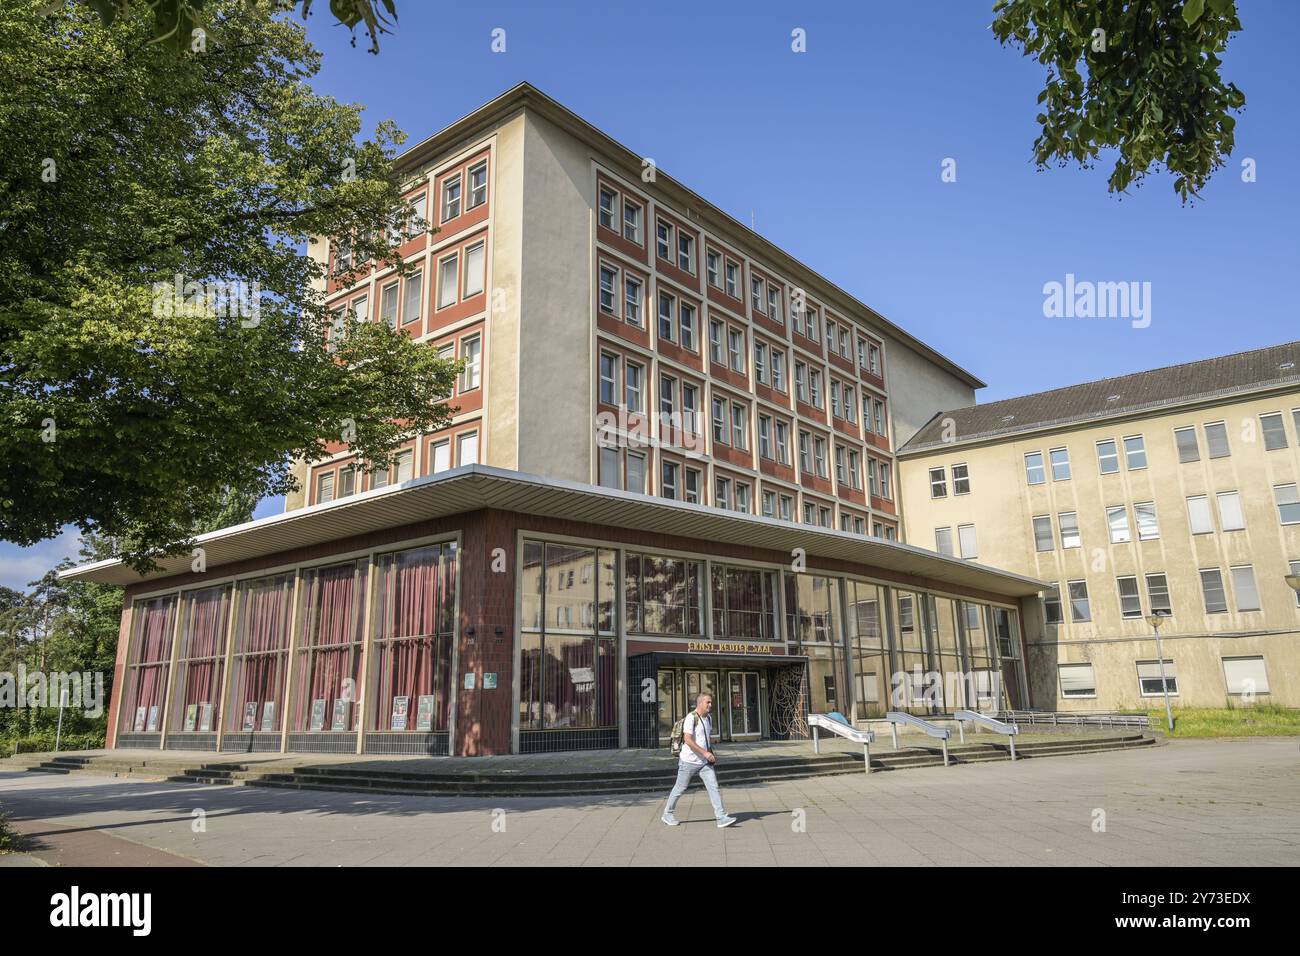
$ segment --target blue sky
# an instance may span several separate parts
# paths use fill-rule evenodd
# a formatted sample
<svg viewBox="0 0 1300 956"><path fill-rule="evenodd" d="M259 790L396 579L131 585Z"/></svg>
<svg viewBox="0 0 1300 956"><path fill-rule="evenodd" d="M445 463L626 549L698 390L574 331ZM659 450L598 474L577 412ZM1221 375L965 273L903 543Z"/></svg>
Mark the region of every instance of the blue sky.
<svg viewBox="0 0 1300 956"><path fill-rule="evenodd" d="M980 402L1299 338L1291 281L1300 264L1299 118L1291 63L1300 32L1300 4L1279 0L1237 0L1244 28L1230 43L1224 71L1247 95L1234 154L1194 206L1181 206L1165 173L1119 200L1105 191L1112 160L1093 170L1033 168L1031 153L1043 68L992 38L988 0L800 4L501 2L470 4L398 0L399 24L374 57L318 4L308 31L325 56L316 89L366 107L367 126L390 117L417 142L522 80L529 81L658 166L853 294L989 383ZM1044 318L1043 286L1073 273L1079 280L1151 282L1150 326L1136 329L1127 319ZM76 547L73 535L28 550L0 544L0 584L20 586ZM806 30L807 53L791 52L791 30ZM1240 162L1254 159L1258 180L1242 182ZM492 30L505 30L505 53L492 53ZM956 160L956 182L941 181L944 159ZM258 516L282 510L277 498L261 503Z"/></svg>

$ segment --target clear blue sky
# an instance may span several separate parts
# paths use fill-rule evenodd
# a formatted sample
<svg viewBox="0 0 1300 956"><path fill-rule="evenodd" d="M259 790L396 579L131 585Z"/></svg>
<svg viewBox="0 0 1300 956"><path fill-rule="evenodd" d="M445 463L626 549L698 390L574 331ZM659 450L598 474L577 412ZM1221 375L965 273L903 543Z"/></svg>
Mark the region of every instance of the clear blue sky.
<svg viewBox="0 0 1300 956"><path fill-rule="evenodd" d="M525 79L710 200L769 239L989 383L983 401L1300 338L1291 281L1300 264L1300 118L1293 67L1300 31L1300 5L1289 0L1238 0L1244 28L1229 45L1224 72L1247 94L1233 156L1195 206L1181 207L1165 173L1120 200L1105 192L1111 161L1085 172L1074 167L1036 171L1030 159L1043 67L996 43L988 29L990 0L796 4L503 2L472 4L398 0L400 23L375 57L334 22L322 2L308 29L325 58L316 89L365 106L368 126L391 117L415 142ZM1137 330L1125 319L1045 319L1042 286L1069 273L1083 280L1151 282L1151 325ZM20 586L74 546L68 537L25 552L0 545L0 583ZM791 30L806 29L807 53L791 52ZM1241 182L1240 160L1256 160L1257 182ZM491 52L491 32L505 29L506 53ZM941 182L941 163L956 160L957 182ZM281 510L279 499L262 503L258 516Z"/></svg>

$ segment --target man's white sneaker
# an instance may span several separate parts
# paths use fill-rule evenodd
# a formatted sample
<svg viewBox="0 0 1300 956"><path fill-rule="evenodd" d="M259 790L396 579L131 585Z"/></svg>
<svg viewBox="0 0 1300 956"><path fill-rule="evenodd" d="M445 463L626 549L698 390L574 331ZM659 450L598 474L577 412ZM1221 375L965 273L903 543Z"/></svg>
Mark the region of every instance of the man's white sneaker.
<svg viewBox="0 0 1300 956"><path fill-rule="evenodd" d="M737 819L730 816L724 816L717 821L717 828L726 828L736 823Z"/></svg>
<svg viewBox="0 0 1300 956"><path fill-rule="evenodd" d="M670 813L664 812L661 817L662 822L670 826L676 826L680 825L680 821L675 818L675 816Z"/></svg>

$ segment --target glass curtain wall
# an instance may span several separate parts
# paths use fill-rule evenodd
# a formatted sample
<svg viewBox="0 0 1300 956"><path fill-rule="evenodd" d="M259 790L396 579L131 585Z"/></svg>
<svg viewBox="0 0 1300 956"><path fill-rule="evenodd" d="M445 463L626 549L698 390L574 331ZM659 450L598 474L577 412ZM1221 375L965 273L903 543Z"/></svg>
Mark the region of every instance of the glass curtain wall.
<svg viewBox="0 0 1300 956"><path fill-rule="evenodd" d="M125 677L125 692L121 699L118 728L123 732L160 732L175 625L177 596L173 594L134 603L130 654Z"/></svg>
<svg viewBox="0 0 1300 956"><path fill-rule="evenodd" d="M849 654L854 684L854 719L881 718L890 708L890 667L884 620L885 608L883 587L855 581L846 581L847 619Z"/></svg>
<svg viewBox="0 0 1300 956"><path fill-rule="evenodd" d="M204 733L215 731L225 658L227 630L232 590L230 584L184 593L177 665L168 726L169 732Z"/></svg>
<svg viewBox="0 0 1300 956"><path fill-rule="evenodd" d="M362 559L324 567L310 568L303 573L298 642L294 680L294 721L292 729L297 732L357 732L360 716L359 683L361 677L368 560Z"/></svg>
<svg viewBox="0 0 1300 956"><path fill-rule="evenodd" d="M294 574L286 573L239 583L228 711L225 720L226 732L279 732L282 727L283 698L291 630Z"/></svg>
<svg viewBox="0 0 1300 956"><path fill-rule="evenodd" d="M847 680L847 664L838 623L841 583L839 579L813 574L786 574L786 599L787 633L790 653L806 655L809 660L810 710L817 713L842 712L848 707Z"/></svg>

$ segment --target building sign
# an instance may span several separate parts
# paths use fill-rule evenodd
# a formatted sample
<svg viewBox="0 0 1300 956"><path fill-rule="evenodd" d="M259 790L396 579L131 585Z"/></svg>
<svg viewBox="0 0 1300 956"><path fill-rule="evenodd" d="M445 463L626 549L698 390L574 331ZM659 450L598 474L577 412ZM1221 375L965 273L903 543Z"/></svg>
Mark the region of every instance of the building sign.
<svg viewBox="0 0 1300 956"><path fill-rule="evenodd" d="M762 655L773 655L775 651L774 645L759 643L736 642L692 641L687 644L687 652L692 653L737 654Z"/></svg>

